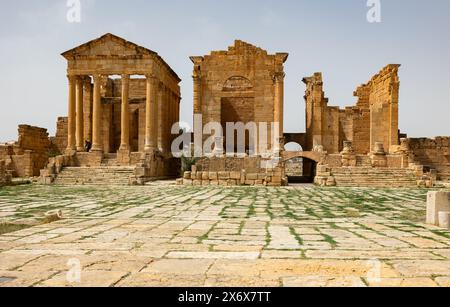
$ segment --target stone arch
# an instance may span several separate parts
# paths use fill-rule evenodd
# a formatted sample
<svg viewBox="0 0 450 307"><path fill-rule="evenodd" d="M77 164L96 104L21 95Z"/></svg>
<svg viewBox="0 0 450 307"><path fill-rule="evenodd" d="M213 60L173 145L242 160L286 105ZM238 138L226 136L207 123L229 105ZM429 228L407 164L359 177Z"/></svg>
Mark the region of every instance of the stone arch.
<svg viewBox="0 0 450 307"><path fill-rule="evenodd" d="M232 76L226 80L223 86L222 91L227 92L235 92L252 91L254 86L253 85L251 81L247 78L242 76Z"/></svg>

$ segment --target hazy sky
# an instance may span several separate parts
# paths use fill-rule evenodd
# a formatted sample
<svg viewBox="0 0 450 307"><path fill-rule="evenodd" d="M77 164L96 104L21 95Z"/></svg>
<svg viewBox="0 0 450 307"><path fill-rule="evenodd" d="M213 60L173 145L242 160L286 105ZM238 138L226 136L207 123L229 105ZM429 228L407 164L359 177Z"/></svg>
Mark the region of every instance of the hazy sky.
<svg viewBox="0 0 450 307"><path fill-rule="evenodd" d="M450 135L450 0L382 0L382 23L367 23L367 0L168 0L160 1L138 0L82 0L81 23L69 23L66 17L67 11L66 0L23 0L9 1L1 0L0 8L0 142L17 139L17 124L26 123L48 128L52 135L55 130L56 117L67 115L67 89L66 64L60 53L109 32L158 52L182 78L182 120L192 122L192 64L188 57L192 55L206 55L212 50L225 50L236 39L241 39L272 52L287 52L291 55L286 63L285 106L286 132L304 132L304 85L300 79L320 70L324 74L326 94L332 105L345 106L354 104L353 90L360 84L366 82L387 63L401 63L400 124L401 130L413 137Z"/></svg>

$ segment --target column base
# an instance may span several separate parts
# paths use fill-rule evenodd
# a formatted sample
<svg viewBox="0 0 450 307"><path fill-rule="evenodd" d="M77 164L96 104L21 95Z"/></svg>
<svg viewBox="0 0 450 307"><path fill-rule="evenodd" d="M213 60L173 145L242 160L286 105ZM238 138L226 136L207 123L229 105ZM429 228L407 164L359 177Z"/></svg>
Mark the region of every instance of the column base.
<svg viewBox="0 0 450 307"><path fill-rule="evenodd" d="M90 151L91 152L103 152L103 148L102 150L101 146L97 145L93 145Z"/></svg>
<svg viewBox="0 0 450 307"><path fill-rule="evenodd" d="M86 152L86 149L83 147L77 147L76 151L77 149L77 152Z"/></svg>

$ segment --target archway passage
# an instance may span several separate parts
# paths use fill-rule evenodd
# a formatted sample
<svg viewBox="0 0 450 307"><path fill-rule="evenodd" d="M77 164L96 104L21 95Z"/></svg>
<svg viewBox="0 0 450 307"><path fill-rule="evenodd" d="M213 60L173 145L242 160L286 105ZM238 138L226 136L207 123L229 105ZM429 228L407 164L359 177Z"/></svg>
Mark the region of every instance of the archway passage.
<svg viewBox="0 0 450 307"><path fill-rule="evenodd" d="M307 158L297 157L298 158L293 158L289 160L285 161L286 173L288 180L288 184L306 184L313 183L316 175L317 163L313 160Z"/></svg>
<svg viewBox="0 0 450 307"><path fill-rule="evenodd" d="M316 175L317 165L321 160L322 157L321 154L316 152L302 151L301 145L297 143L292 142L285 145L285 150L283 153L283 160L285 164L285 169L286 175L290 184L297 183L313 183Z"/></svg>

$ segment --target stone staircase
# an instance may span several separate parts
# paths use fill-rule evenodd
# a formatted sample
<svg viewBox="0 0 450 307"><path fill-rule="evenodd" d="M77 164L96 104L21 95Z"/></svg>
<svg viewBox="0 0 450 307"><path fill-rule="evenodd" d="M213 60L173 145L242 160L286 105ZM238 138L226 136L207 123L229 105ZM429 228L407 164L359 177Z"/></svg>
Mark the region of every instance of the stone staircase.
<svg viewBox="0 0 450 307"><path fill-rule="evenodd" d="M130 185L131 181L130 178L134 178L134 167L100 166L102 167L65 167L58 175L54 183L58 185L104 185L121 186Z"/></svg>
<svg viewBox="0 0 450 307"><path fill-rule="evenodd" d="M413 170L397 168L396 169L386 168L356 167L358 168L333 168L330 175L334 176L337 186L350 187L378 187L382 188L409 187L417 187L417 178Z"/></svg>
<svg viewBox="0 0 450 307"><path fill-rule="evenodd" d="M117 154L104 154L101 165L106 167L111 166L118 166L117 159Z"/></svg>

